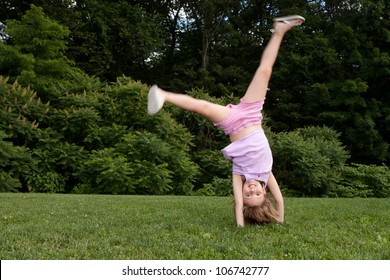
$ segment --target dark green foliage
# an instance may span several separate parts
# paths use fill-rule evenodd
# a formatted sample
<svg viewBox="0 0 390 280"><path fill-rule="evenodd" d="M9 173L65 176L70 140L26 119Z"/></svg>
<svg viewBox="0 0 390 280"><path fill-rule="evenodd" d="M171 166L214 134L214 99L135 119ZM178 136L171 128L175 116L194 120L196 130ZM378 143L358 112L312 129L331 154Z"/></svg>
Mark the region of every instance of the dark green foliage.
<svg viewBox="0 0 390 280"><path fill-rule="evenodd" d="M38 192L67 192L71 191L75 183L79 181L74 175L75 172L80 169L87 156L87 153L83 147L71 142L65 141L63 134L48 127L48 129L37 131L37 138L32 153L36 163L33 173L26 177L28 191Z"/></svg>
<svg viewBox="0 0 390 280"><path fill-rule="evenodd" d="M89 193L112 194L129 194L134 193L134 189L137 182L132 179L134 172L124 156L119 154L112 148L106 148L101 150L92 152L88 159L84 161L80 169L76 171L76 176L79 177L82 183L75 188L72 192L79 193Z"/></svg>
<svg viewBox="0 0 390 280"><path fill-rule="evenodd" d="M365 2L352 7L344 6L334 6L326 4L322 8L318 7L319 13L308 15L307 20L303 29L295 30L289 34L288 41L294 43L283 46L277 62L271 84L271 93L268 100L273 104L268 111L271 120L271 124L276 132L293 129L310 125L325 125L341 132L340 139L351 153L351 159L356 162L382 164L388 160L389 150L389 136L387 129L383 126L389 101L388 92L383 85L388 80L389 68L388 39L381 40L389 34L388 28L389 22L385 14L385 1L363 1ZM373 24L377 26L375 31L370 29ZM370 24L366 19L370 17Z"/></svg>
<svg viewBox="0 0 390 280"><path fill-rule="evenodd" d="M163 141L153 134L146 132L136 132L124 135L113 148L107 148L97 151L93 151L89 157L82 165L75 175L80 178L82 183L75 188L74 192L128 194L190 194L192 191L194 180L198 172L197 166L191 161L186 153Z"/></svg>
<svg viewBox="0 0 390 280"><path fill-rule="evenodd" d="M20 21L16 20L7 20L7 32L12 38L6 42L0 42L0 73L5 76L9 76L12 81L18 80L24 87L30 86L39 93L41 98L45 101L54 99L73 89L91 85L95 83L94 79L88 76L78 68L74 67L74 62L68 59L65 54L67 47L66 39L69 37L70 33L69 29L52 20L45 15L42 8L31 5L31 9L27 11Z"/></svg>
<svg viewBox="0 0 390 280"><path fill-rule="evenodd" d="M8 5L1 4L0 19L3 23L0 32L0 148L2 155L0 166L1 191L12 191L141 194L190 194L194 191L199 195L229 195L231 191L231 166L219 151L230 142L228 138L210 122L197 115L168 105L154 117L146 115L147 83L157 82L165 88L224 105L237 102L244 93L257 66L261 52L267 42L272 16L288 13L301 13L308 19L304 25L287 34L275 66L264 111L268 133L275 157L274 172L285 193L302 196L370 196L389 197L388 167L390 135L388 83L389 68L387 4L383 1L364 1L359 5L335 5L328 1L265 1L261 3L253 1L164 1L156 6L146 1L134 1L130 4L119 1L61 1L37 1L30 7L22 1L7 1ZM89 76L82 71L95 74L100 78ZM99 79L112 81L103 84Z"/></svg>
<svg viewBox="0 0 390 280"><path fill-rule="evenodd" d="M200 167L201 171L201 175L197 181L200 186L204 186L195 192L199 195L223 195L223 196L232 194L231 167L230 161L224 158L220 150L203 149L203 150L195 152L194 159Z"/></svg>
<svg viewBox="0 0 390 280"><path fill-rule="evenodd" d="M28 150L22 147L14 146L11 142L4 140L7 136L0 128L0 192L14 192L19 190L22 186L18 176L24 167L27 166L30 159L28 152Z"/></svg>
<svg viewBox="0 0 390 280"><path fill-rule="evenodd" d="M339 170L346 162L348 155L338 138L337 132L325 127L310 127L290 132L273 134L270 138L270 144L273 152L274 160L274 164L273 171L280 184L287 187L287 192L294 195L325 196L329 190L336 188L340 174Z"/></svg>
<svg viewBox="0 0 390 280"><path fill-rule="evenodd" d="M184 151L179 149L160 139L154 134L146 132L137 132L125 135L122 139L116 146L116 150L125 156L135 171L133 178L139 182L137 193L160 194L191 194L195 179L198 174L198 168L195 163L191 161L188 154Z"/></svg>
<svg viewBox="0 0 390 280"><path fill-rule="evenodd" d="M286 35L275 66L265 110L270 118L270 124L275 132L291 131L297 128L311 125L332 127L341 133L340 139L351 152L351 161L368 164L386 164L390 157L389 93L387 89L390 63L389 48L389 5L387 0L368 0L350 3L346 1L195 1L191 0L175 1L105 1L101 0L65 1L10 1L0 4L0 21L7 25L1 29L3 41L0 45L0 70L2 75L11 76L11 81L19 75L21 84L27 87L26 81L40 93L45 103L48 96L59 96L65 92L75 92L74 88L82 89L85 84L93 84L95 80L74 69L73 64L103 80L112 82L124 74L148 84L156 83L173 91L189 90L194 87L202 88L214 96L219 97L233 94L236 98L243 95L258 64L260 55L268 39L273 17L288 14L302 14L307 19L304 25L291 31ZM43 12L55 21L50 21L43 16ZM46 32L40 32L43 26Z"/></svg>
<svg viewBox="0 0 390 280"><path fill-rule="evenodd" d="M99 150L105 148L113 147L118 141L120 139L127 133L127 126L122 125L118 125L114 123L110 126L100 126L93 129L89 131L83 142L84 142L84 147L89 150Z"/></svg>
<svg viewBox="0 0 390 280"><path fill-rule="evenodd" d="M101 92L86 92L79 94L68 94L58 99L56 103L58 107L53 109L49 104L43 105L32 90L23 88L16 83L11 86L2 78L1 88L2 96L2 118L1 128L8 131L12 135L11 139L16 143L20 143L31 148L34 161L28 172L20 172L15 175L11 169L1 175L5 182L12 182L16 187L12 189L8 183L6 190L22 189L35 192L115 193L120 194L190 194L199 172L197 165L192 161L188 153L192 144L192 137L185 128L174 121L168 113L162 113L154 118L147 116L145 111L146 95L148 88L144 85L122 78L126 85L119 83L108 86ZM38 123L35 119L41 120L48 128L38 128ZM18 160L14 160L13 165L22 164ZM8 168L9 163L4 163L4 168Z"/></svg>
<svg viewBox="0 0 390 280"><path fill-rule="evenodd" d="M8 76L14 76L24 85L34 84L36 90L41 91L47 88L52 82L48 80L55 78L63 78L65 73L70 70L69 60L63 55L66 48L65 39L70 33L68 29L49 19L45 16L41 8L32 5L30 10L22 17L21 21L11 20L7 21L7 33L11 36L13 45L0 44L0 51L3 60L0 64L2 73Z"/></svg>
<svg viewBox="0 0 390 280"><path fill-rule="evenodd" d="M27 185L32 187L28 190L32 192L55 193L60 193L65 191L66 185L66 178L62 175L54 171L49 171L42 173L34 172L30 175L28 177Z"/></svg>
<svg viewBox="0 0 390 280"><path fill-rule="evenodd" d="M16 143L23 145L32 142L35 137L36 130L41 122L45 119L49 110L49 103L43 104L41 100L37 95L37 92L33 91L28 87L24 89L18 82L14 82L12 85L8 82L8 78L0 77L0 92L1 96L0 105L0 127L9 134L12 140Z"/></svg>
<svg viewBox="0 0 390 280"><path fill-rule="evenodd" d="M356 164L349 166L343 166L341 169L342 177L337 187L329 191L329 196L340 197L390 197L390 169L386 166L379 166Z"/></svg>

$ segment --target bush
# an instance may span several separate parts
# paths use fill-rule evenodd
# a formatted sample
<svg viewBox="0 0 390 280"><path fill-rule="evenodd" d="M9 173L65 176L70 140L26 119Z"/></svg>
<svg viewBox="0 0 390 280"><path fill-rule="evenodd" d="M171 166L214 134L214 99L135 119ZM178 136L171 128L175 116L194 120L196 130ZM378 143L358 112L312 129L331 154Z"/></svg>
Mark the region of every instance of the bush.
<svg viewBox="0 0 390 280"><path fill-rule="evenodd" d="M224 158L220 150L208 150L207 149L203 150L194 152L194 160L200 167L200 175L197 179L197 185L202 186L199 190L195 190L197 195L230 195L232 192L232 188L231 175L232 169L230 161Z"/></svg>
<svg viewBox="0 0 390 280"><path fill-rule="evenodd" d="M76 173L76 175L82 183L77 186L73 192L78 193L88 193L111 194L131 194L135 193L136 182L132 177L134 172L127 160L123 155L119 154L112 148L108 148L92 152L90 156Z"/></svg>
<svg viewBox="0 0 390 280"><path fill-rule="evenodd" d="M0 192L16 192L22 187L21 183L18 178L14 178L14 177L12 172L7 172L3 170L0 170Z"/></svg>
<svg viewBox="0 0 390 280"><path fill-rule="evenodd" d="M202 188L197 190L194 194L194 195L201 196L231 196L232 194L232 179L230 174L227 178L214 177L210 182L211 183L205 183Z"/></svg>
<svg viewBox="0 0 390 280"><path fill-rule="evenodd" d="M168 194L191 194L195 179L199 172L198 166L192 161L187 153L168 143L162 140L155 134L147 132L135 132L125 135L115 147L116 151L124 155L135 171L133 177L139 182L137 190L137 193Z"/></svg>
<svg viewBox="0 0 390 280"><path fill-rule="evenodd" d="M36 179L41 177L48 173L58 173L63 180L65 180L65 189L60 191L69 192L79 181L75 178L74 173L79 170L87 156L88 155L84 148L73 143L65 141L64 136L60 133L50 128L42 130L38 128L37 133L38 140L37 138L34 149L32 149L32 156L35 162L34 168L31 175L26 176L26 181L31 182L28 186L29 190L34 191L43 191L43 189L37 190L35 185Z"/></svg>
<svg viewBox="0 0 390 280"><path fill-rule="evenodd" d="M0 111L0 128L7 133L14 144L20 145L24 145L32 143L35 141L37 128L46 117L49 110L49 103L43 104L40 98L38 97L36 92L31 90L29 87L24 88L17 82L13 83L12 85L8 83L8 78L0 77L0 92L1 96Z"/></svg>
<svg viewBox="0 0 390 280"><path fill-rule="evenodd" d="M41 173L35 172L28 176L28 180L27 185L30 191L36 192L55 193L65 192L66 182L66 178L60 174L56 172L52 171L48 171L48 172Z"/></svg>
<svg viewBox="0 0 390 280"><path fill-rule="evenodd" d="M12 142L3 140L8 136L0 129L0 192L15 192L19 191L22 187L22 183L21 181L24 174L27 174L30 170L30 166L32 162L31 155L28 149L24 147L13 146Z"/></svg>
<svg viewBox="0 0 390 280"><path fill-rule="evenodd" d="M327 127L319 127L309 126L311 127L300 128L296 131L306 140L314 140L316 147L318 147L320 153L328 158L329 158L331 167L343 166L349 158L349 154L345 147L344 147L339 139L341 134L331 128Z"/></svg>
<svg viewBox="0 0 390 280"><path fill-rule="evenodd" d="M10 191L15 192L22 187L21 183L17 175L15 174L13 166L14 162L13 161L20 157L23 152L19 147L14 147L11 142L3 141L2 137L5 135L1 130L0 132L0 192L8 192Z"/></svg>
<svg viewBox="0 0 390 280"><path fill-rule="evenodd" d="M345 165L349 157L348 153L338 139L339 134L333 130L326 127L308 127L299 129L293 132L274 134L270 138L270 142L273 150L274 160L274 172L280 184L287 187L287 193L294 195L309 196L350 197L390 197L390 174L388 166L380 166L356 164Z"/></svg>
<svg viewBox="0 0 390 280"><path fill-rule="evenodd" d="M390 169L386 166L380 166L356 164L353 164L349 166L343 166L341 169L341 177L338 186L329 190L329 196L334 197L390 197Z"/></svg>
<svg viewBox="0 0 390 280"><path fill-rule="evenodd" d="M84 147L88 150L97 150L111 147L115 146L122 137L126 134L128 129L126 126L113 123L112 125L108 126L100 126L89 130L87 135L84 140Z"/></svg>
<svg viewBox="0 0 390 280"><path fill-rule="evenodd" d="M151 195L161 195L174 193L175 194L187 194L192 191L192 186L189 186L187 190L183 190L186 186L181 186L173 183L173 172L168 168L170 164L164 163L157 164L150 161L136 159L129 164L133 167L134 173L133 179L136 180L135 191L136 194Z"/></svg>
<svg viewBox="0 0 390 280"><path fill-rule="evenodd" d="M348 154L337 138L337 133L326 127L309 127L291 132L272 134L269 138L273 152L274 160L274 165L273 170L280 184L287 187L290 194L302 196L323 196L327 195L329 189L333 189L337 187L337 183L340 176L340 169L348 158Z"/></svg>
<svg viewBox="0 0 390 280"><path fill-rule="evenodd" d="M131 132L123 136L115 146L92 152L88 159L84 161L79 170L75 174L81 183L72 191L78 193L102 193L125 194L153 194L157 195L168 194L190 194L193 188L193 184L198 173L198 168L196 164L192 162L186 153L169 144L162 140L154 134L146 132Z"/></svg>
<svg viewBox="0 0 390 280"><path fill-rule="evenodd" d="M61 132L64 136L65 140L72 142L79 145L83 145L85 139L90 131L98 126L100 119L97 111L93 107L77 108L70 107L66 109L60 110L55 109L50 117L51 127Z"/></svg>

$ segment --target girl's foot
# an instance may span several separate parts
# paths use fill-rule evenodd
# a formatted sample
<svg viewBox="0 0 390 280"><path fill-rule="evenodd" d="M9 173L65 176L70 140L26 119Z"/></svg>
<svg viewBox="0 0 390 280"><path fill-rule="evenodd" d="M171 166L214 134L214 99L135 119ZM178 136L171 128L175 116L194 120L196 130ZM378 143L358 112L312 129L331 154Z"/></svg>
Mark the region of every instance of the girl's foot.
<svg viewBox="0 0 390 280"><path fill-rule="evenodd" d="M302 24L305 20L305 18L299 15L290 15L288 16L282 17L278 17L273 19L274 22L283 22L289 25L297 26L298 25ZM302 21L298 24L291 24L290 21L294 21L294 20L298 20Z"/></svg>
<svg viewBox="0 0 390 280"><path fill-rule="evenodd" d="M289 16L273 18L274 23L275 21L273 29L271 29L272 34L273 33L277 31L280 32L284 33L286 32L293 27L301 25L305 20L305 18L301 16L297 15L291 15Z"/></svg>
<svg viewBox="0 0 390 280"><path fill-rule="evenodd" d="M164 96L160 89L159 89L157 85L153 85L150 90L148 94L148 109L147 107L148 113L149 115L153 115L157 113L163 107L165 100Z"/></svg>

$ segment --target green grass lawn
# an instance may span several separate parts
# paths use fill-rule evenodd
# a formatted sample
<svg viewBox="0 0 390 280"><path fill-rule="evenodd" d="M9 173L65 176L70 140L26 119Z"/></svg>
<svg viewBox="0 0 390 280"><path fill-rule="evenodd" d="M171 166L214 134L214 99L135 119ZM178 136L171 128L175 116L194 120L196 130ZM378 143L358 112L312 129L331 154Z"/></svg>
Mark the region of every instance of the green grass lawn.
<svg viewBox="0 0 390 280"><path fill-rule="evenodd" d="M286 220L285 225L251 226L236 228L233 216L232 198L222 197L137 196L70 195L28 194L4 194L0 195L0 259L97 259L101 260L138 259L185 259L280 259L356 259L360 260L377 259L390 259L390 199L336 199L314 198L285 198Z"/></svg>

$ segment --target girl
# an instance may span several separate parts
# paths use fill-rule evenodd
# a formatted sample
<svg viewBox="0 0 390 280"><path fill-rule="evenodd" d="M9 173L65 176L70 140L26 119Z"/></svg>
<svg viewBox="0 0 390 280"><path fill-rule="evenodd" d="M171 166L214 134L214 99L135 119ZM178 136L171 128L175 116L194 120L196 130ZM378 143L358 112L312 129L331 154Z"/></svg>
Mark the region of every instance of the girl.
<svg viewBox="0 0 390 280"><path fill-rule="evenodd" d="M153 116L162 108L163 104L167 102L187 110L203 115L224 131L226 135L230 136L231 143L222 150L223 155L233 163L232 178L234 201L234 209L237 226L243 227L246 222L268 223L273 222L284 223L284 206L283 197L277 182L271 171L273 161L270 147L261 125L262 117L261 111L264 103L273 66L277 57L281 43L285 33L294 26L300 25L306 20L302 17L297 15L275 18L271 37L262 55L260 64L244 96L238 105L228 104L226 107L203 100L196 99L186 95L174 93L162 90L155 85L150 89L148 96L148 113ZM266 192L267 185L275 201L275 209Z"/></svg>

